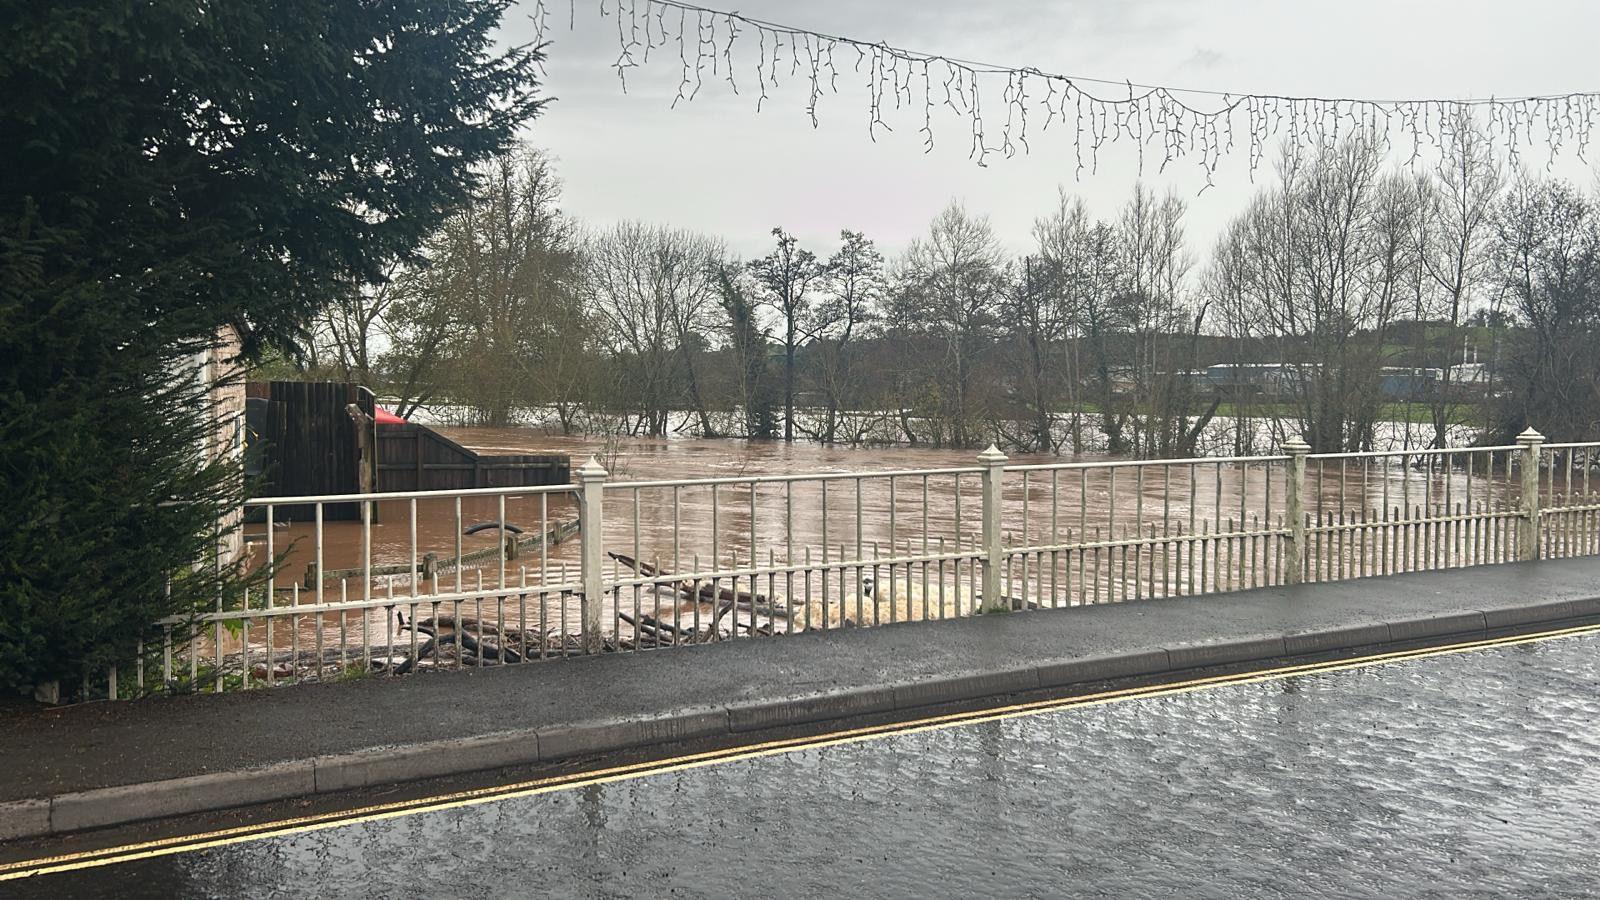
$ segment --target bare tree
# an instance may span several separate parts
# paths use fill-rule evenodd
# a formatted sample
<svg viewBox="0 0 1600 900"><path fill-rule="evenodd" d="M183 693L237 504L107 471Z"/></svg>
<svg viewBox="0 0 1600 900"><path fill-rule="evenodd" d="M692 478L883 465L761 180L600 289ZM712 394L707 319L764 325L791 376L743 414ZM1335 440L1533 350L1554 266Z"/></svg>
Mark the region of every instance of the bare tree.
<svg viewBox="0 0 1600 900"><path fill-rule="evenodd" d="M813 311L813 321L807 330L814 335L814 380L824 402L824 417L816 437L828 444L836 443L844 410L858 405L861 400L860 363L861 343L876 326L881 316L880 306L886 289L886 276L883 257L872 241L858 231L841 230L841 246L826 263L825 297Z"/></svg>
<svg viewBox="0 0 1600 900"><path fill-rule="evenodd" d="M738 265L723 264L717 267L715 274L728 335L727 347L733 358L733 370L736 375L734 403L742 413L744 437L770 441L776 433L767 358L768 334L760 324L755 303L751 297L751 288Z"/></svg>
<svg viewBox="0 0 1600 900"><path fill-rule="evenodd" d="M799 347L815 335L807 327L811 322L811 290L828 275L828 267L809 250L798 247L797 239L779 227L771 231L778 244L773 253L749 263L749 269L763 288L763 302L778 314L784 352L784 440L794 440L797 355Z"/></svg>
<svg viewBox="0 0 1600 900"><path fill-rule="evenodd" d="M514 408L537 400L537 372L546 364L549 353L566 339L561 326L572 324L578 286L579 258L571 225L559 211L560 186L544 153L526 150L504 158L495 166L478 198L474 219L476 238L471 245L471 287L457 308L466 330L465 342L454 353L457 395L482 409L489 424L506 424Z"/></svg>
<svg viewBox="0 0 1600 900"><path fill-rule="evenodd" d="M394 300L382 319L383 333L389 345L382 356L387 392L396 402L396 414L405 419L435 399L443 388L440 372L440 362L457 329L456 320L451 304L453 299L447 266L409 269L399 274L394 281Z"/></svg>
<svg viewBox="0 0 1600 900"><path fill-rule="evenodd" d="M1379 147L1369 136L1357 135L1306 156L1285 152L1279 171L1280 185L1257 196L1245 213L1230 225L1219 245L1210 282L1225 325L1235 337L1261 341L1274 348L1281 367L1263 387L1277 401L1290 403L1300 433L1319 452L1370 448L1380 405L1379 381L1387 335L1418 265L1414 236L1422 202L1412 180L1398 173L1385 176Z"/></svg>
<svg viewBox="0 0 1600 900"><path fill-rule="evenodd" d="M1448 328L1443 335L1442 378L1432 400L1433 447L1445 447L1451 422L1453 360L1462 323L1474 296L1488 285L1491 264L1490 245L1496 201L1504 185L1502 167L1486 134L1464 110L1455 118L1446 136L1445 153L1437 178L1432 180L1425 196L1422 236L1422 268L1443 295L1444 318Z"/></svg>
<svg viewBox="0 0 1600 900"><path fill-rule="evenodd" d="M718 241L686 231L626 221L598 235L589 243L586 287L592 306L603 324L601 331L611 350L611 363L620 378L617 400L636 404L638 430L653 435L666 435L672 410L681 399L689 402L705 435L714 432L700 387L699 358L708 344L718 310L715 269L723 251ZM679 395L680 385L688 396Z"/></svg>
<svg viewBox="0 0 1600 900"><path fill-rule="evenodd" d="M1203 309L1190 309L1183 291L1193 260L1187 249L1183 220L1187 205L1172 191L1158 198L1138 182L1119 219L1123 310L1131 327L1132 361L1130 383L1135 425L1132 450L1142 455L1157 453L1192 454L1198 430L1188 418L1194 400L1192 384L1183 370L1192 359L1193 344L1203 316ZM1201 418L1208 419L1215 406Z"/></svg>
<svg viewBox="0 0 1600 900"><path fill-rule="evenodd" d="M1102 221L1092 221L1083 200L1061 191L1053 212L1035 222L1034 233L1038 255L1049 266L1050 284L1064 320L1063 368L1068 372L1067 387L1071 392L1086 384L1100 413L1101 428L1113 453L1127 449L1123 437L1128 411L1120 407L1113 370L1116 351L1112 341L1132 328L1131 311L1123 289L1125 261L1116 227ZM1081 453L1085 446L1081 423L1081 399L1074 399L1070 433L1074 453Z"/></svg>
<svg viewBox="0 0 1600 900"><path fill-rule="evenodd" d="M1055 436L1055 402L1061 390L1060 369L1053 363L1056 350L1064 341L1067 325L1061 293L1056 286L1057 267L1044 257L1029 254L1012 266L1007 278L1000 310L1001 323L1019 352L1016 366L1017 382L1013 390L1016 406L1022 411L1023 431L1014 441L1023 451L1053 453L1058 446Z"/></svg>
<svg viewBox="0 0 1600 900"><path fill-rule="evenodd" d="M397 276L385 306L374 312L370 303L362 312L384 322L391 344L386 366L395 370L403 400L412 405L424 396L444 392L473 411L474 420L493 425L508 425L516 410L539 404L543 374L554 355L582 339L582 319L578 304L579 264L573 226L559 209L560 185L544 152L523 147L490 163L470 199L423 246L424 265Z"/></svg>
<svg viewBox="0 0 1600 900"><path fill-rule="evenodd" d="M1505 444L1530 423L1555 440L1591 440L1600 434L1600 356L1594 352L1600 337L1600 199L1589 197L1567 182L1537 180L1524 175L1509 188L1495 216L1495 266L1515 320L1525 329L1509 347L1508 387L1491 440Z"/></svg>
<svg viewBox="0 0 1600 900"><path fill-rule="evenodd" d="M969 445L977 410L973 397L980 353L992 339L1003 291L1003 255L987 218L969 214L959 203L951 202L932 222L926 236L913 242L899 263L898 286L893 298L893 319L900 330L930 339L939 354L925 359L925 372L937 398L936 408L954 446Z"/></svg>
<svg viewBox="0 0 1600 900"><path fill-rule="evenodd" d="M375 345L374 340L382 335L386 315L399 292L395 280L400 273L400 265L395 263L390 266L381 282L374 285L348 285L318 314L313 323L314 332L331 345L333 358L343 380L377 389L377 363L381 344Z"/></svg>

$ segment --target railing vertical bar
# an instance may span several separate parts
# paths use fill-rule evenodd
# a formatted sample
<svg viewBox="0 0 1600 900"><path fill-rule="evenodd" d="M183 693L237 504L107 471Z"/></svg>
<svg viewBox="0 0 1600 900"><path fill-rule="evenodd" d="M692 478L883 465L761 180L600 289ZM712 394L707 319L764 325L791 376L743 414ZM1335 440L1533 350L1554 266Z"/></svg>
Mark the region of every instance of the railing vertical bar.
<svg viewBox="0 0 1600 900"><path fill-rule="evenodd" d="M1051 473L1051 486L1050 490L1051 506L1051 547L1058 547L1061 543L1059 524L1059 470L1053 469ZM1051 554L1050 591L1051 607L1056 609L1060 604L1061 596L1059 583L1060 565L1059 551L1052 549Z"/></svg>
<svg viewBox="0 0 1600 900"><path fill-rule="evenodd" d="M1140 542L1133 545L1134 557L1134 599L1142 599L1144 595L1140 573L1144 550L1142 542L1144 527L1144 503L1146 466L1138 466L1135 487L1134 539Z"/></svg>
<svg viewBox="0 0 1600 900"><path fill-rule="evenodd" d="M347 612L343 608L339 612L339 670L342 674L348 667L349 663L348 656L348 633ZM340 600L342 604L348 601L348 579L341 577L340 582ZM246 638L249 632L246 630Z"/></svg>
<svg viewBox="0 0 1600 900"><path fill-rule="evenodd" d="M1240 530L1245 530L1248 515L1247 504L1248 500L1247 496L1249 469L1249 463L1240 463L1238 472L1239 492L1238 519ZM1248 562L1245 551L1246 543L1245 539L1235 539L1239 549L1238 570L1238 586L1242 588L1247 587L1246 568Z"/></svg>
<svg viewBox="0 0 1600 900"><path fill-rule="evenodd" d="M1188 558L1187 579L1187 594L1192 596L1198 593L1195 582L1196 570L1195 552L1196 546L1193 542L1193 537L1196 532L1197 514L1197 488L1198 468L1196 464L1190 463L1188 467L1188 484L1189 488L1187 529L1190 539L1187 549Z"/></svg>
<svg viewBox="0 0 1600 900"><path fill-rule="evenodd" d="M831 599L829 588L829 539L828 528L830 517L828 505L828 481L824 480L819 483L821 512L819 518L821 546L820 573L820 594L823 607L823 629L827 630L829 624L828 605ZM957 498L957 519L959 527L959 492Z"/></svg>
<svg viewBox="0 0 1600 900"><path fill-rule="evenodd" d="M1115 541L1117 536L1116 523L1117 504L1116 499L1116 482L1117 468L1109 468L1108 473L1107 525L1110 540ZM1116 602L1115 583L1116 574L1115 559L1116 552L1115 548L1108 548L1107 555L1107 596L1108 602ZM1124 567L1123 575L1124 579L1127 573Z"/></svg>
<svg viewBox="0 0 1600 900"><path fill-rule="evenodd" d="M1079 513L1078 532L1080 541L1087 538L1088 533L1087 520L1088 492L1088 469L1080 469L1079 496ZM1088 599L1088 591L1086 585L1087 562L1086 555L1080 551L1078 559L1078 605L1084 605Z"/></svg>
<svg viewBox="0 0 1600 900"><path fill-rule="evenodd" d="M274 549L274 505L270 503L266 505L266 526L268 575L266 585L265 609L268 611L265 623L265 646L266 670L265 679L268 686L272 686L275 680L276 652L274 625L276 618L272 611L275 607L276 588L275 579L278 561ZM168 654L164 669L164 682L170 682L170 629L167 629L169 641Z"/></svg>
<svg viewBox="0 0 1600 900"><path fill-rule="evenodd" d="M316 677L321 680L323 673L323 654L324 644L322 607L325 601L324 582L325 582L324 543L325 538L324 525L325 510L322 502L316 502L315 507L315 589L314 602L319 610L313 615L313 628L315 651L316 655L313 669Z"/></svg>
<svg viewBox="0 0 1600 900"><path fill-rule="evenodd" d="M888 478L888 511L889 545L893 557L897 543L897 507L896 478L892 473ZM890 620L892 624L897 621L900 596L897 592L897 575L896 568L892 563L889 567L890 593ZM909 598L911 594L908 583L906 592L908 617L910 614ZM908 568L907 579L909 583L910 572Z"/></svg>
<svg viewBox="0 0 1600 900"><path fill-rule="evenodd" d="M803 622L803 630L810 631L813 626L812 605L813 607L812 586L811 549L809 545L803 548L804 569L803 574L804 607ZM826 631L827 614L825 601L822 610L822 628Z"/></svg>
<svg viewBox="0 0 1600 900"><path fill-rule="evenodd" d="M643 561L641 530L641 490L634 487L631 491L632 499L632 556L636 566ZM632 587L635 642L635 650L640 649L640 625L642 621L642 586L636 582ZM656 627L660 627L659 616L655 617ZM660 647L658 630L658 638L656 646ZM752 524L752 547L754 540Z"/></svg>
<svg viewBox="0 0 1600 900"><path fill-rule="evenodd" d="M929 506L930 502L929 491L929 475L923 474L920 479L921 493L921 532L920 543L922 555L926 556L929 551ZM926 601L929 595L929 581L928 564L924 562L921 568L922 577L923 615L924 621L928 618ZM943 606L941 601L941 616L943 616Z"/></svg>
<svg viewBox="0 0 1600 900"><path fill-rule="evenodd" d="M854 558L859 563L863 558L864 549L863 536L863 479L859 476L853 479L854 487ZM855 570L855 588L858 607L857 625L861 625L862 601L862 580L864 573L862 568L858 564Z"/></svg>
<svg viewBox="0 0 1600 900"><path fill-rule="evenodd" d="M794 547L793 504L793 481L785 481L784 486L784 532L785 566L792 568L785 572L785 588L784 595L786 604L792 605L792 600L795 594L792 567L795 561ZM809 570L803 575L809 583ZM805 613L809 616L809 602ZM789 626L792 628L792 618Z"/></svg>
<svg viewBox="0 0 1600 900"><path fill-rule="evenodd" d="M291 659L289 665L289 678L291 684L298 682L299 678L300 646L299 621L298 610L300 606L300 583L294 583L291 590L291 608L293 612L289 615L291 632Z"/></svg>

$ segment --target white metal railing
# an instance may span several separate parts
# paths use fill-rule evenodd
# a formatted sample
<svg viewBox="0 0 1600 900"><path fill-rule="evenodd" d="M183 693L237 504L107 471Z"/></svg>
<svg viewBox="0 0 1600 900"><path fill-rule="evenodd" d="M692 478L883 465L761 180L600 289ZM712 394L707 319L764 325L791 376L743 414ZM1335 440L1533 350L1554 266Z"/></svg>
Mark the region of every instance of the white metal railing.
<svg viewBox="0 0 1600 900"><path fill-rule="evenodd" d="M1600 495L1590 489L1600 443L1547 444L1531 430L1509 446L1318 454L1294 440L1273 456L1015 464L992 447L968 467L614 482L594 460L576 470L572 485L266 498L245 504L254 565L278 562L261 586L198 617L195 639L179 646L180 620L168 621L162 648L141 660L137 684L217 690L366 673L398 674L418 668L502 665L576 654L659 649L691 643L768 638L798 632L941 619L1009 609L1086 605L1600 552Z"/></svg>

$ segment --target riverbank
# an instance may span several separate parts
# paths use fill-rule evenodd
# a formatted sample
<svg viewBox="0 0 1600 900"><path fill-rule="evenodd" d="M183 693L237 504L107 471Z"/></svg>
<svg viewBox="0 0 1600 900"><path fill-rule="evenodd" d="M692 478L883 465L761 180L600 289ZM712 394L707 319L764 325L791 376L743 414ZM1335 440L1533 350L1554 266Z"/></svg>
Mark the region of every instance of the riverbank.
<svg viewBox="0 0 1600 900"><path fill-rule="evenodd" d="M991 615L952 621L838 631L476 671L435 673L235 693L18 711L0 723L0 839L59 833L153 818L464 772L556 761L685 740L758 736L763 730L1040 691L1075 692L1121 678L1182 678L1197 670L1421 643L1449 643L1499 633L1600 620L1600 558L1577 558L1244 591L1214 596Z"/></svg>

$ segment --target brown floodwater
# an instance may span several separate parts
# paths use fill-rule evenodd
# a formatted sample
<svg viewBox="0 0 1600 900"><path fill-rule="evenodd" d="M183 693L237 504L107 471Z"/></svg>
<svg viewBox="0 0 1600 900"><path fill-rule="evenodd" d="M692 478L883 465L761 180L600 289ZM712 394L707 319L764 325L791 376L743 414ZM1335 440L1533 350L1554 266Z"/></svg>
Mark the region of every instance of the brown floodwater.
<svg viewBox="0 0 1600 900"><path fill-rule="evenodd" d="M675 565L740 562L795 557L809 547L815 555L862 552L929 545L971 542L980 531L981 489L977 472L929 476L914 476L849 478L827 482L807 481L709 486L627 488L628 483L978 468L976 452L908 447L859 449L725 439L613 439L557 435L526 428L440 428L442 434L483 453L566 452L575 468L593 454L611 468L606 508L606 547ZM1168 466L1090 467L1007 474L1002 522L1014 541L1051 541L1099 527L1103 536L1135 529L1214 526L1276 520L1284 514L1283 465L1203 462ZM1333 461L1309 469L1307 511L1318 513L1464 502L1470 492L1464 469L1422 471ZM372 565L403 565L430 552L449 559L458 549L456 501L422 500L413 517L410 501L380 502L371 538ZM528 535L576 517L576 504L567 493L507 497L503 517ZM363 557L362 528L358 522L326 522L323 535L323 569L357 569ZM302 522L276 529L274 551L292 547L282 571L297 579L315 557L315 526ZM1508 486L1504 454L1496 454L1489 472L1485 455L1477 453L1470 493L1479 502L1503 499ZM502 514L499 498L471 498L460 502L461 524L498 523ZM1115 457L1012 455L1009 465L1115 462ZM576 567L579 549L575 539L549 550L544 568ZM458 538L463 553L495 548L497 529ZM263 529L258 524L246 532L264 553ZM498 565L468 568L470 582L479 570L498 579ZM530 557L510 563L513 572L539 563Z"/></svg>
<svg viewBox="0 0 1600 900"><path fill-rule="evenodd" d="M533 428L444 428L440 432L481 453L567 453L576 467L593 454L610 470L604 514L605 548L680 574L790 566L804 571L746 576L737 587L792 606L797 628L969 613L980 583L975 557L982 528L982 477L973 451L900 446L865 449L724 439L583 437L552 434ZM1269 533L1285 519L1285 464L1275 461L1118 465L1110 457L1011 457L1014 466L1071 462L1089 465L1006 473L1000 518L1010 548L1006 559L1005 593L1019 603L1062 605L1245 587L1282 581L1281 538ZM537 635L578 631L578 540L575 536L542 554L529 547L502 565L495 548L501 520L532 537L577 517L575 498L561 491L505 497L381 502L368 540L359 522L324 522L321 537L322 579L307 571L318 555L316 526L304 521L273 528L272 551L283 555L273 603L351 600L487 590L494 598L422 607L416 614L467 615ZM1327 529L1312 535L1313 578L1506 559L1515 541L1516 478L1503 453L1480 453L1423 466L1335 460L1311 465L1306 510ZM634 574L609 558L609 583L602 624L616 639L634 635L623 617L646 613L685 630L710 626L713 606L627 582ZM280 624L270 645L383 647L412 645L387 609ZM1485 513L1484 520L1418 529L1355 529L1355 523L1418 515L1423 508L1435 515ZM372 567L404 570L431 554L441 565L414 586L405 571L365 581L360 575L369 539ZM265 525L245 529L255 559L267 559ZM733 482L664 486L653 482L730 478ZM251 643L268 646L263 625L250 629ZM496 523L472 536L462 530L477 523ZM887 556L921 562L872 565ZM238 639L224 636L224 648L238 650Z"/></svg>

